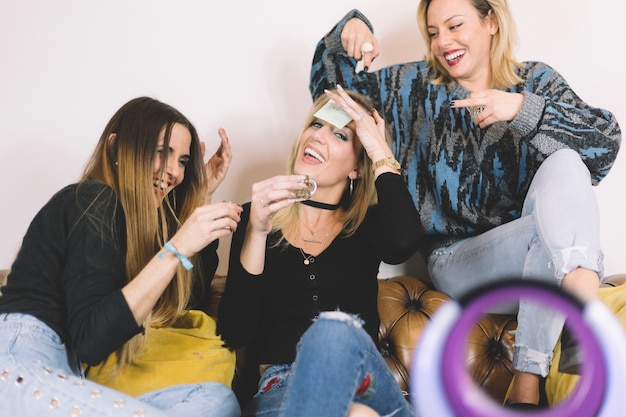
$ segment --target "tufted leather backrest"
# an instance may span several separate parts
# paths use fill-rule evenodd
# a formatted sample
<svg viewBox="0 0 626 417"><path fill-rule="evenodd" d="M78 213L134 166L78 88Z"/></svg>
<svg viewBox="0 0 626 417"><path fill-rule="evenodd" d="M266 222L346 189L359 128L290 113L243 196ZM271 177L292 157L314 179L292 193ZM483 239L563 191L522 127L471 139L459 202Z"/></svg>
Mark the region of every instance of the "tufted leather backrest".
<svg viewBox="0 0 626 417"><path fill-rule="evenodd" d="M409 374L409 368L416 344L420 338L424 329L437 309L450 298L446 295L434 290L425 282L411 276L399 276L379 281L378 307L380 319L379 338L382 354L393 373L402 391L408 392Z"/></svg>
<svg viewBox="0 0 626 417"><path fill-rule="evenodd" d="M409 276L398 276L379 281L379 290L378 305L381 322L379 331L382 353L402 390L408 391L410 366L415 347L431 318L442 304L450 300L447 295L433 289L428 282ZM466 349L466 362L476 384L482 387L488 395L498 402L503 400L513 375L511 363L513 354L513 337L510 331L516 329L516 316L488 314L481 318L468 337Z"/></svg>

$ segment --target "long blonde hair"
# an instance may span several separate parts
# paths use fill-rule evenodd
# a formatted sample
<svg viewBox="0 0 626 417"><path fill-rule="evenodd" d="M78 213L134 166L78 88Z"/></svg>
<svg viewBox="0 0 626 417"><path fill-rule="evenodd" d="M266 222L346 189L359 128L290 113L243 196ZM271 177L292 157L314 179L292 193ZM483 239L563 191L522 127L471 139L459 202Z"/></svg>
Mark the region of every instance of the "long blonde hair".
<svg viewBox="0 0 626 417"><path fill-rule="evenodd" d="M345 212L344 222L340 236L344 237L352 235L360 226L366 215L369 206L377 202L374 184L374 175L371 168L372 161L362 147L357 160L357 169L360 174L360 179L354 180L352 193L350 193L348 177L346 180L346 187L341 202L341 207ZM315 101L297 137L292 146L287 166L287 174L294 174L294 168L298 154L300 139L304 131L309 128L316 118L314 114L330 100L326 94L322 94ZM299 221L299 215L300 203L296 203L276 213L272 220L272 227L274 231L287 230L294 227ZM361 105L370 115L374 110L373 101L361 94L353 91L346 91L354 101ZM390 131L386 129L386 139L390 144ZM277 244L285 243L284 239Z"/></svg>
<svg viewBox="0 0 626 417"><path fill-rule="evenodd" d="M524 81L517 74L517 68L523 67L523 64L516 60L513 52L517 39L515 24L506 0L469 0L482 20L486 19L491 10L498 23L498 31L493 35L490 50L490 64L493 84L495 88L507 89ZM427 46L427 51L425 55L425 61L433 70L435 75L431 82L437 84L451 85L455 81L434 56L432 51L431 38L428 31L427 13L432 0L420 0L417 13L417 18L419 27Z"/></svg>
<svg viewBox="0 0 626 417"><path fill-rule="evenodd" d="M113 116L106 126L94 151L84 169L81 181L91 180L105 184L112 188L123 209L126 226L126 244L126 282L133 280L177 229L203 201L207 183L200 143L196 129L185 116L169 105L148 97L139 97L124 104ZM172 323L186 306L190 298L193 284L192 272L200 275L202 267L197 256L192 261L196 266L189 272L180 266L175 276L157 302L144 324L146 335L139 334L123 345L118 351L117 373L140 350L151 326L166 326ZM153 167L160 134L164 132L163 160L167 160L167 154L172 127L177 122L187 128L191 135L190 159L186 165L184 179L161 203L159 209L155 209L155 201L153 189ZM162 173L166 168L163 163Z"/></svg>

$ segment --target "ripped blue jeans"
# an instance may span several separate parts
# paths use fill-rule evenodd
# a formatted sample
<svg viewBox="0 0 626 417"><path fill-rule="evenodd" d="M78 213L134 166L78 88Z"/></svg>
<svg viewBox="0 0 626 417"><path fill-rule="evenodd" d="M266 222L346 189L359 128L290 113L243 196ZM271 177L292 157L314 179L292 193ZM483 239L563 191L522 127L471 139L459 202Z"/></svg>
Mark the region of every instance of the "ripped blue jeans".
<svg viewBox="0 0 626 417"><path fill-rule="evenodd" d="M436 288L454 298L459 298L476 287L508 278L536 279L560 285L564 275L579 266L597 272L602 278L603 272L599 233L599 213L588 170L577 153L571 150L559 150L547 158L536 172L525 200L521 217L492 229L480 235L459 241L447 247L435 249L431 254L428 261L429 272ZM517 311L518 326L515 337L513 365L516 370L546 376L553 356L553 351L563 326L564 318L561 314L539 303L521 299L519 306L514 306ZM515 311L509 308L492 312L511 313Z"/></svg>
<svg viewBox="0 0 626 417"><path fill-rule="evenodd" d="M270 366L263 374L259 383L259 390L252 401L244 410L243 416L283 417L308 416L345 417L352 403L356 402L367 405L377 411L381 416L414 417L411 405L404 397L388 366L368 334L362 329L362 322L358 317L337 311L321 313L303 335L298 345L295 363Z"/></svg>

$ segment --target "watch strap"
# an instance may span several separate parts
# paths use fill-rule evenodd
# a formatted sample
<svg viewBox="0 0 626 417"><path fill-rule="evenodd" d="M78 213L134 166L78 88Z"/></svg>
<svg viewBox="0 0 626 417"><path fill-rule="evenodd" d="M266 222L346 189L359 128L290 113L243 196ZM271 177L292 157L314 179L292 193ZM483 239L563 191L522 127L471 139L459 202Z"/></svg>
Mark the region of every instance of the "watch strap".
<svg viewBox="0 0 626 417"><path fill-rule="evenodd" d="M384 166L388 166L394 169L399 171L401 170L401 166L397 160L393 157L387 157L374 162L372 165L372 170L375 170L374 171L378 168Z"/></svg>

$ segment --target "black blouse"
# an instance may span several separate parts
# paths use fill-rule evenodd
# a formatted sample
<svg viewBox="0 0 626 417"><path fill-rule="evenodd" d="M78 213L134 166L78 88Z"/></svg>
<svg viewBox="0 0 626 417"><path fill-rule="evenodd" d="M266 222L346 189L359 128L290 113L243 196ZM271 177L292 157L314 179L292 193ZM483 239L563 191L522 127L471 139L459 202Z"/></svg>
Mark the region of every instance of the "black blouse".
<svg viewBox="0 0 626 417"><path fill-rule="evenodd" d="M340 310L360 316L365 322L364 328L376 342L378 338L379 315L377 310L378 272L381 261L391 264L403 263L416 252L423 234L416 208L400 175L385 173L378 177L375 184L378 195L378 204L370 207L363 223L351 237L338 237L318 256L313 257L290 245L272 246L281 236L279 231L269 236L266 251L265 269L261 275L250 275L242 266L239 257L249 219L250 203L245 204L241 222L232 238L228 275L219 313L218 330L228 345L234 349L251 343L260 363L291 363L295 358L296 344L313 319L322 311Z"/></svg>
<svg viewBox="0 0 626 417"><path fill-rule="evenodd" d="M0 313L25 313L36 317L57 332L69 349L75 352L80 360L90 365L98 364L129 339L143 330L137 323L120 289L125 285L126 233L125 218L122 207L111 188L97 182L89 181L84 183L69 185L58 192L40 209L29 226L0 297ZM202 266L194 265L194 272L203 272L201 280L196 285L191 308L204 308L207 298L202 293L208 290L217 266L217 240L202 251Z"/></svg>

